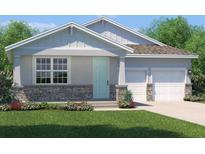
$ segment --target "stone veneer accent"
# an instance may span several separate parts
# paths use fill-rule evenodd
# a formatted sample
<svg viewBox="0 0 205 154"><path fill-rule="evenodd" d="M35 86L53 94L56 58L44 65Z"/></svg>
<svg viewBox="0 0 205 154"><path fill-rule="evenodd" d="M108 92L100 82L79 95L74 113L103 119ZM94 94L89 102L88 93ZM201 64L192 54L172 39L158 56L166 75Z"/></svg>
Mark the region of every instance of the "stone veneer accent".
<svg viewBox="0 0 205 154"><path fill-rule="evenodd" d="M115 85L110 85L110 99L112 100L116 100L116 89Z"/></svg>
<svg viewBox="0 0 205 154"><path fill-rule="evenodd" d="M93 98L93 89L92 85L36 85L34 86L25 86L21 88L14 88L14 91L16 98L22 101L59 101L78 100L89 100Z"/></svg>
<svg viewBox="0 0 205 154"><path fill-rule="evenodd" d="M116 99L117 101L121 99L123 99L123 94L124 96L126 89L127 91L127 85L117 85L115 86L116 90Z"/></svg>
<svg viewBox="0 0 205 154"><path fill-rule="evenodd" d="M18 87L14 88L14 92L17 99L23 102L30 101L59 101L78 100L92 100L93 98L93 86L91 85L32 85L34 86L30 86ZM116 89L115 85L110 85L110 100L116 100Z"/></svg>
<svg viewBox="0 0 205 154"><path fill-rule="evenodd" d="M185 85L185 97L188 97L192 95L192 84L190 83L188 84L187 82Z"/></svg>
<svg viewBox="0 0 205 154"><path fill-rule="evenodd" d="M147 84L146 93L147 101L154 101L153 94L153 84L149 83Z"/></svg>

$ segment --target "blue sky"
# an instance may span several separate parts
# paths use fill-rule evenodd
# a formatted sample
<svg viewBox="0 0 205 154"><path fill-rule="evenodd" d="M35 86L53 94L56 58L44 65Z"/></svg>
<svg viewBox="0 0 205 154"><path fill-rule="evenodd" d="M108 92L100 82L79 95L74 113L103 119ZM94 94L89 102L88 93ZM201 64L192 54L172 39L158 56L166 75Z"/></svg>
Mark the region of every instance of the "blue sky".
<svg viewBox="0 0 205 154"><path fill-rule="evenodd" d="M49 29L62 24L69 22L76 22L80 24L82 24L99 17L101 16L93 15L80 15L82 16L76 15L63 15L57 16L47 15L49 16L41 15L42 16L36 15L32 16L30 15L26 16L26 15L19 16L21 15L16 16L12 15L13 16L0 16L0 25L5 25L7 24L9 20L21 20L26 21L33 27L39 28L41 30ZM134 29L136 30L143 27L144 28L148 27L152 22L153 20L158 19L161 17L167 18L176 17L174 16L155 16L149 15L151 16L143 15L136 15L128 16L122 15L124 16L116 15L111 15L107 17L111 19L112 19L124 25ZM205 28L205 15L203 16L193 16L189 15L191 16L184 16L188 21L190 24L195 25L204 26Z"/></svg>

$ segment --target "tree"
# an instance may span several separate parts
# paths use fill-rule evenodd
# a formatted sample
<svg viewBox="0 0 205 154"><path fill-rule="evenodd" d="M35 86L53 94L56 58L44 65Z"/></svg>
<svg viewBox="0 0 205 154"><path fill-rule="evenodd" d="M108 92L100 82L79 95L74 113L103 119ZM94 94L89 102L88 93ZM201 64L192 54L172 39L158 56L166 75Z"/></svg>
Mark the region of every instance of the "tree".
<svg viewBox="0 0 205 154"><path fill-rule="evenodd" d="M182 16L178 16L175 18L170 18L172 19L165 18L167 19L161 18L160 19L154 21L149 28L142 30L143 32L151 37L156 39L166 44L171 46L180 48L184 48L186 43L185 42L190 39L191 35L191 30L190 26L185 18L181 17Z"/></svg>
<svg viewBox="0 0 205 154"><path fill-rule="evenodd" d="M15 43L30 37L38 33L38 30L31 28L26 22L20 21L10 21L7 27L4 29L2 37L2 44L3 46L7 46L11 44Z"/></svg>
<svg viewBox="0 0 205 154"><path fill-rule="evenodd" d="M200 75L204 74L205 76L205 29L202 27L201 27L196 26L192 27L191 37L190 38L185 44L185 49L189 51L191 51L199 55L199 58L195 60L193 60L192 65L193 74L196 75Z"/></svg>
<svg viewBox="0 0 205 154"><path fill-rule="evenodd" d="M12 87L12 66L9 62L7 56L6 57L5 46L9 45L17 42L32 36L39 32L35 29L32 29L27 23L19 21L11 21L8 25L8 26L4 28L0 27L0 103L5 103L9 102L13 98Z"/></svg>

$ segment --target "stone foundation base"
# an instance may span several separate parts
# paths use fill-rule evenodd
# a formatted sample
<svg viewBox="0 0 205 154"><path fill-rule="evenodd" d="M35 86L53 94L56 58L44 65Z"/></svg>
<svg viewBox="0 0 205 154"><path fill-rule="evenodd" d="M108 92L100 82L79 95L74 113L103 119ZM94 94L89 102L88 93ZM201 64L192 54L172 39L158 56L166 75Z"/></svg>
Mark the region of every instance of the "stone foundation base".
<svg viewBox="0 0 205 154"><path fill-rule="evenodd" d="M154 101L153 94L153 84L148 83L147 85L146 92L147 101Z"/></svg>
<svg viewBox="0 0 205 154"><path fill-rule="evenodd" d="M192 84L191 83L189 84L185 84L185 97L193 96L192 95Z"/></svg>
<svg viewBox="0 0 205 154"><path fill-rule="evenodd" d="M93 90L92 85L64 85L60 86L54 85L36 85L34 86L25 86L21 88L14 88L14 90L16 98L20 100L21 101L60 101L79 100L88 100L93 98Z"/></svg>
<svg viewBox="0 0 205 154"><path fill-rule="evenodd" d="M116 90L116 100L119 101L121 99L123 99L123 95L124 95L127 89L127 85L117 85L115 86Z"/></svg>
<svg viewBox="0 0 205 154"><path fill-rule="evenodd" d="M16 98L17 99L23 102L30 101L53 101L55 102L60 101L79 100L93 100L93 86L91 85L36 85L32 86L17 87L13 89L15 90L14 91ZM115 100L116 98L116 90L115 85L110 85L110 100Z"/></svg>

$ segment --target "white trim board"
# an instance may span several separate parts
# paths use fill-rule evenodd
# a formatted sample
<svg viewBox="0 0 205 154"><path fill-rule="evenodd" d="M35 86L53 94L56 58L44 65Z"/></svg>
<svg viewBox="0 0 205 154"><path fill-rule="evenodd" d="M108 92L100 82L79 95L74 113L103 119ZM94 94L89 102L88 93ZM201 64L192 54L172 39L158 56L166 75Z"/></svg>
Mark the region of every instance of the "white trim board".
<svg viewBox="0 0 205 154"><path fill-rule="evenodd" d="M34 41L44 37L52 34L59 31L70 27L72 29L74 27L91 35L111 44L131 53L133 53L133 49L124 45L107 38L85 27L72 22L67 24L66 24L47 31L43 33L39 34L29 38L13 44L6 47L6 51L9 51L13 49L17 48L26 44Z"/></svg>
<svg viewBox="0 0 205 154"><path fill-rule="evenodd" d="M105 17L101 17L101 18L96 19L89 22L83 25L86 27L88 27L88 26L100 21L107 21L108 23L112 23L111 24L116 26L127 31L131 33L147 40L161 46L165 46L167 45L154 39L139 32L133 30L120 24Z"/></svg>

